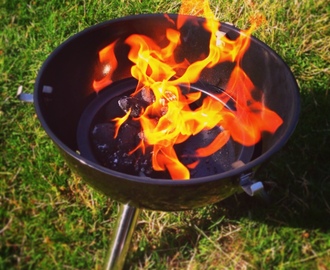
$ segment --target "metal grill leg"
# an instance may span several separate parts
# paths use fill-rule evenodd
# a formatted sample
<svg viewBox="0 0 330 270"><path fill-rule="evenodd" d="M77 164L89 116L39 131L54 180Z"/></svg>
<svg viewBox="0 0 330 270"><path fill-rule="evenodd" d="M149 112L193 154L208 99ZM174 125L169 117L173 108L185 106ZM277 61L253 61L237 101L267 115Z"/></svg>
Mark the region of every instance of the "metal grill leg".
<svg viewBox="0 0 330 270"><path fill-rule="evenodd" d="M121 204L120 209L119 215L116 227L112 237L112 241L109 252L107 257L107 261L104 270L120 270L123 268L128 249L130 245L132 236L136 225L137 219L141 210L138 208L132 207L126 204L125 205Z"/></svg>

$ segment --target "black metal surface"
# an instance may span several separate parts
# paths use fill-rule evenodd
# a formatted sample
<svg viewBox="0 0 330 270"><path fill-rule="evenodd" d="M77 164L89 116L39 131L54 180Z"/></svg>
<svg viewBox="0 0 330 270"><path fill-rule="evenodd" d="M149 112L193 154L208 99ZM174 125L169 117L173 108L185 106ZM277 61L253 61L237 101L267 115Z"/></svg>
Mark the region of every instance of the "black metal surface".
<svg viewBox="0 0 330 270"><path fill-rule="evenodd" d="M165 34L166 27L171 27L170 21L161 14L151 14L126 17L98 24L75 35L58 47L46 60L39 73L36 81L34 95L35 109L42 125L50 137L59 148L61 153L72 169L81 175L85 181L108 196L122 203L144 208L169 211L194 208L217 202L231 195L240 189L237 178L241 174L256 168L262 163L268 159L286 143L293 131L298 120L299 110L299 90L295 80L289 68L279 56L265 44L252 37L251 44L242 61L242 67L257 88L262 89L262 98L266 106L277 113L285 121L274 134L263 134L262 139L258 146L258 154L246 165L230 171L210 176L197 178L186 181L173 181L157 179L149 179L117 172L103 167L96 163L78 154L78 148L76 136L79 120L86 106L97 96L92 87L93 79L102 73L102 67L98 62L98 51L118 38L123 40L133 33L143 34L149 36L157 41ZM208 49L209 34L201 26L204 20L200 18L190 17L198 23L188 24L181 30L185 40L182 51L176 52L178 57L194 60L204 51ZM200 79L216 87L224 87L233 68L233 64L225 62L203 72ZM130 77L130 63L127 58L128 47L122 46L116 49L116 53L121 60L113 79L117 81ZM237 35L238 29L222 23L220 30L232 36ZM169 15L175 21L178 15Z"/></svg>

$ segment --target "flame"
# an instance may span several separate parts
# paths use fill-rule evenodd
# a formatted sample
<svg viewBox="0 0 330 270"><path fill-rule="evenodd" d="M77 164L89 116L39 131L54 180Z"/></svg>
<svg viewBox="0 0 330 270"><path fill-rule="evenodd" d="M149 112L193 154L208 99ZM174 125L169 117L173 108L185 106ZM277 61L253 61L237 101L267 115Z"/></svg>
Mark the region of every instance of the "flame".
<svg viewBox="0 0 330 270"><path fill-rule="evenodd" d="M243 145L247 146L251 146L257 143L261 139L261 135L263 131L274 133L283 121L277 114L266 107L262 102L254 100L252 96L252 91L256 91L255 87L252 82L243 70L238 66L236 66L232 73L226 89L226 93L236 100L236 111L223 111L224 122L222 124L224 128L229 130L232 138ZM229 98L226 94L222 99Z"/></svg>
<svg viewBox="0 0 330 270"><path fill-rule="evenodd" d="M133 34L124 41L130 48L128 58L132 62L131 75L139 81L133 96L143 89L154 96L154 101L134 120L140 122L142 129L141 142L129 155L140 148L144 154L146 146L152 146L152 164L154 171L168 171L173 179L190 179L189 169L196 167L200 160L184 165L177 155L174 146L186 141L190 137L203 131L219 127L221 131L208 146L198 148L195 152L195 158L203 158L211 155L220 149L231 139L245 146L255 145L261 138L263 132L274 133L283 121L276 113L266 107L262 99L257 101L251 93L259 92L241 66L241 61L250 44L250 38L252 31L259 25L261 18L253 20L251 26L248 30L242 31L237 39L231 40L219 31L220 23L216 20L207 0L187 1L182 2L180 14L192 13L206 18L204 28L211 33L209 44L209 54L192 63L185 59L178 63L174 56L174 52L181 44L180 29L189 17L179 15L176 28L168 28L166 32L167 45L162 47L155 41L148 36ZM202 92L191 92L183 93L182 87L188 88L193 83L198 82L201 72L206 68L211 68L224 61L229 61L235 64L225 91L216 95L210 95L202 99L202 105L192 111L190 105L201 99ZM99 52L100 62L109 67L105 77L98 81L94 81L93 88L97 91L112 83L111 77L117 66L115 51L116 41ZM116 137L119 129L129 116L129 111L124 117L113 119L116 123ZM230 99L235 101L235 109L230 109L225 105Z"/></svg>
<svg viewBox="0 0 330 270"><path fill-rule="evenodd" d="M99 58L100 62L104 65L103 72L104 77L100 80L94 80L93 83L93 89L97 92L112 83L112 79L111 78L113 73L116 69L118 64L115 54L115 46L117 41L115 41L101 50L100 50L99 54Z"/></svg>

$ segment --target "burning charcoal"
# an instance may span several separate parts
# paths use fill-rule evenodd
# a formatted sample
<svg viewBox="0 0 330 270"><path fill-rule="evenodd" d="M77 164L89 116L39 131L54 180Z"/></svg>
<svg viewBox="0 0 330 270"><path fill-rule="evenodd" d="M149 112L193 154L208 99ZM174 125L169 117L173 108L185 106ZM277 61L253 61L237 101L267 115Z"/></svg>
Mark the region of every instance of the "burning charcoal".
<svg viewBox="0 0 330 270"><path fill-rule="evenodd" d="M140 92L141 92L141 98L145 101L150 104L151 103L155 102L155 98L154 94L149 88L143 87Z"/></svg>
<svg viewBox="0 0 330 270"><path fill-rule="evenodd" d="M133 97L128 97L126 96L119 99L118 102L119 105L122 110L127 113L131 109L130 116L135 117L141 116L140 115L144 108L145 108L150 104L145 101L144 100Z"/></svg>
<svg viewBox="0 0 330 270"><path fill-rule="evenodd" d="M117 147L126 151L127 153L134 149L139 143L140 139L139 138L140 127L133 121L128 121L122 125L119 131L119 133L117 139Z"/></svg>
<svg viewBox="0 0 330 270"><path fill-rule="evenodd" d="M147 176L151 176L154 172L152 166L151 160L152 147L146 148L145 154L139 149L130 154L130 152L137 147L143 137L141 134L141 129L138 123L132 120L127 120L121 127L116 138L114 138L115 132L115 125L112 123L100 123L95 125L92 130L91 133L92 144L96 159L104 166L111 169L126 173L130 172L131 174Z"/></svg>
<svg viewBox="0 0 330 270"><path fill-rule="evenodd" d="M233 144L230 139L222 148L211 155L207 157L202 158L196 157L196 150L202 147L205 147L211 143L222 130L220 127L216 127L210 130L203 130L198 135L192 136L186 141L180 145L176 146L175 149L182 163L188 166L198 161L197 167L190 167L190 173L193 178L216 174L224 172L230 170L232 162L235 160L235 152Z"/></svg>
<svg viewBox="0 0 330 270"><path fill-rule="evenodd" d="M161 116L164 116L168 111L168 107L166 106L162 106L160 109Z"/></svg>
<svg viewBox="0 0 330 270"><path fill-rule="evenodd" d="M176 96L173 92L169 91L166 91L166 89L164 94L167 100L170 101L174 101L178 99L177 94Z"/></svg>
<svg viewBox="0 0 330 270"><path fill-rule="evenodd" d="M210 156L204 158L200 158L198 165L194 168L190 170L191 176L192 177L196 178L197 177L204 177L204 176L217 174L228 171L228 170L232 169L231 164L233 162L234 158L235 157L234 152L230 145L227 144Z"/></svg>
<svg viewBox="0 0 330 270"><path fill-rule="evenodd" d="M139 156L135 165L135 170L139 176L150 176L153 172L153 170L151 160L151 148L150 150L145 153L147 154L142 155L142 152Z"/></svg>
<svg viewBox="0 0 330 270"><path fill-rule="evenodd" d="M119 117L123 117L125 114L125 113L119 105L119 98L112 98L104 107L104 108L103 112L100 113L101 119L99 120L106 122L107 122L112 119Z"/></svg>

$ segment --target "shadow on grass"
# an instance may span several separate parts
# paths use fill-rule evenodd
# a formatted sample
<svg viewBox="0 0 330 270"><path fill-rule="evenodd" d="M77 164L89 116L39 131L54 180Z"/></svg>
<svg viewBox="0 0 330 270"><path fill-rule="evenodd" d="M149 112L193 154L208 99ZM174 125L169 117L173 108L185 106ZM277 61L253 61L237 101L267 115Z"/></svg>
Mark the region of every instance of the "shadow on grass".
<svg viewBox="0 0 330 270"><path fill-rule="evenodd" d="M295 132L286 146L255 176L261 180L265 180L268 187L271 201L268 204L255 197L250 198L242 194L219 203L218 205L225 213L230 218L238 218L244 216L276 226L285 226L310 229L319 229L327 231L330 229L330 117L330 99L325 91L310 93L301 97L302 104L300 120Z"/></svg>
<svg viewBox="0 0 330 270"><path fill-rule="evenodd" d="M330 99L326 92L321 91L317 92L312 92L301 96L301 114L299 123L293 135L287 145L256 173L257 178L264 181L269 194L270 202L268 203L260 198L250 197L244 194L240 194L227 199L217 204L226 217L234 219L245 217L275 226L286 226L298 228L313 229L320 229L326 231L330 230L330 117Z"/></svg>
<svg viewBox="0 0 330 270"><path fill-rule="evenodd" d="M310 230L316 229L325 232L330 231L330 144L329 140L330 134L329 120L330 112L330 100L325 91L302 96L302 105L300 121L292 137L285 147L257 172L256 177L264 182L271 201L267 202L259 197L250 197L244 193L233 196L207 209L205 215L192 215L191 223L196 224L202 231L206 231L223 216L230 222L246 218L275 227L289 227ZM184 260L184 252L188 253L186 260L188 261L192 251L198 242L199 232L191 226L183 226L179 232L169 228L164 230L157 244L156 252L154 252L154 243L147 244L144 250L138 250L132 254L128 261L134 264L139 262L147 254L161 258L171 260L177 256Z"/></svg>

